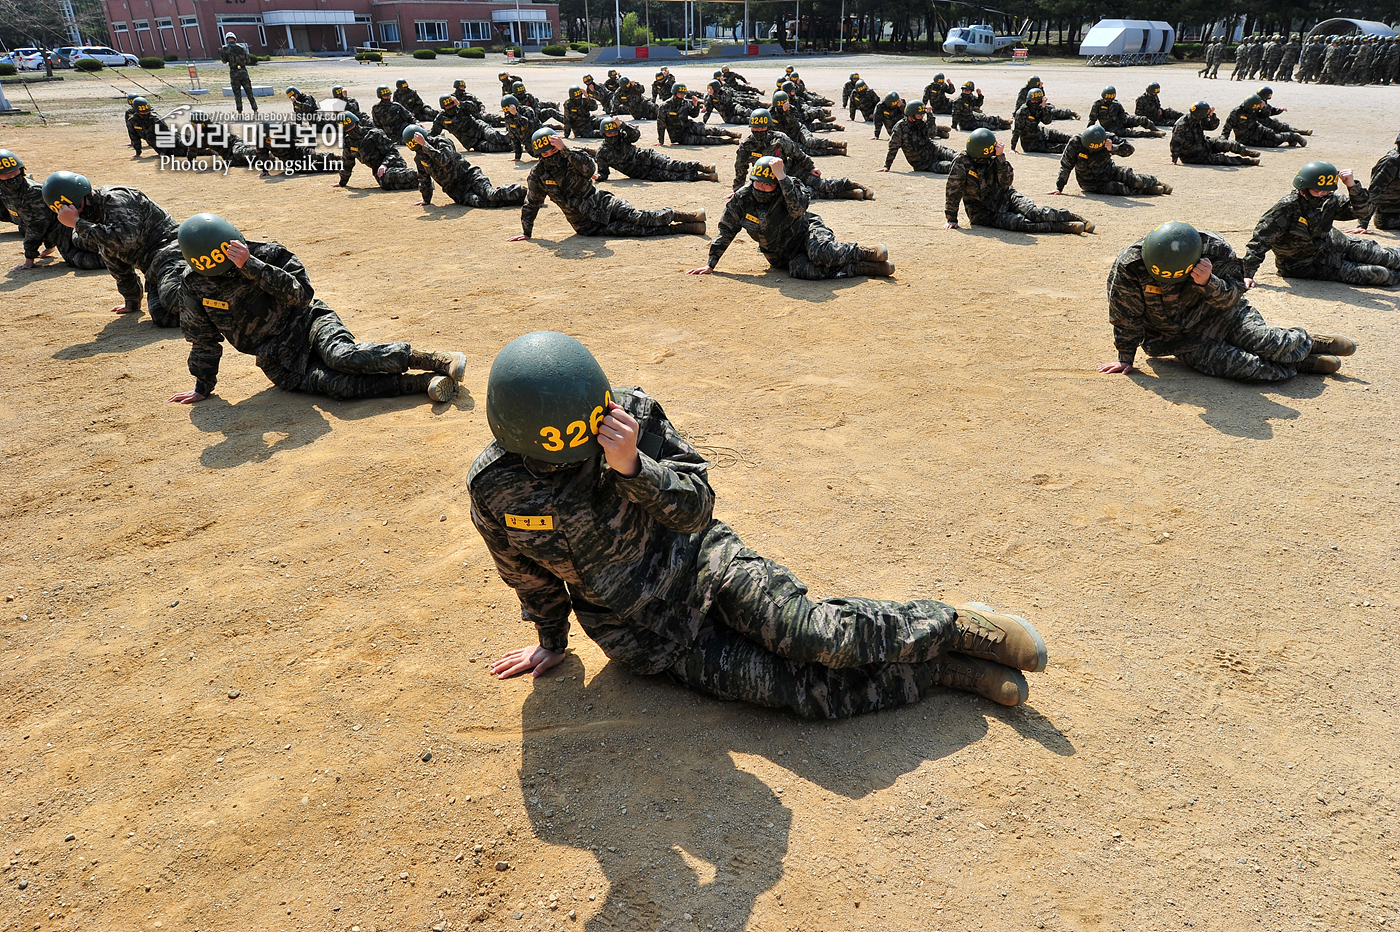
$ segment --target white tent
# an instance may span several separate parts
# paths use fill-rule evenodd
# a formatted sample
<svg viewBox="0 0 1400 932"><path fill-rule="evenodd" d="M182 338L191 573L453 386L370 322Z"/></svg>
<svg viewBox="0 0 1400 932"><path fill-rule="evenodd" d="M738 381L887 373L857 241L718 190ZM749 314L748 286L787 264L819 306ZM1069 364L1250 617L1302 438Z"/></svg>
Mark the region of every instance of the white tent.
<svg viewBox="0 0 1400 932"><path fill-rule="evenodd" d="M1174 43L1175 35L1172 25L1159 21L1105 19L1095 24L1083 38L1078 54L1089 58L1090 65L1113 64L1120 65L1164 63Z"/></svg>
<svg viewBox="0 0 1400 932"><path fill-rule="evenodd" d="M1390 26L1379 22L1346 18L1332 18L1319 23L1308 32L1308 37L1319 36L1344 35L1375 35L1383 37L1389 37L1397 34Z"/></svg>

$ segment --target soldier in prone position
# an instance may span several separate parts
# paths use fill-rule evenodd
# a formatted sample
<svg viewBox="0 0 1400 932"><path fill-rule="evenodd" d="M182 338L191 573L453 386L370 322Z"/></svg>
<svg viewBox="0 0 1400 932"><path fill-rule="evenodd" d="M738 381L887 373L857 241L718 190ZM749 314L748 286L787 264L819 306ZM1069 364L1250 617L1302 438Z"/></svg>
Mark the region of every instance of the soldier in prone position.
<svg viewBox="0 0 1400 932"><path fill-rule="evenodd" d="M10 150L0 148L0 203L12 221L18 225L23 239L24 262L13 267L12 271L34 269L37 259L50 257L56 250L67 265L78 269L91 270L106 267L100 254L80 247L75 242L73 230L59 222L56 214L44 201L41 185L26 174L22 160Z"/></svg>
<svg viewBox="0 0 1400 932"><path fill-rule="evenodd" d="M972 224L1030 233L1084 233L1093 231L1094 223L1069 211L1037 206L1013 187L1014 171L1006 159L1003 148L989 129L977 129L968 137L965 153L958 154L951 165L946 188L945 229L958 229L959 205L965 204Z"/></svg>
<svg viewBox="0 0 1400 932"><path fill-rule="evenodd" d="M408 190L417 186L417 173L407 165L395 147L394 141L377 128L364 126L353 114L346 112L340 115L339 123L342 128L342 155L339 179L332 187L346 187L357 162L365 164L372 172L380 188L384 190Z"/></svg>
<svg viewBox="0 0 1400 932"><path fill-rule="evenodd" d="M673 159L654 148L636 146L641 134L635 127L615 116L609 116L602 119L600 127L604 138L595 155L598 181L608 181L614 168L628 177L660 182L719 181L715 165L694 161Z"/></svg>
<svg viewBox="0 0 1400 932"><path fill-rule="evenodd" d="M430 206L436 182L455 203L466 206L491 208L522 205L525 198L525 187L516 183L495 188L483 173L454 148L450 140L445 137L430 137L421 126L416 124L404 129L403 143L413 153L418 179L418 186L422 199L417 206Z"/></svg>

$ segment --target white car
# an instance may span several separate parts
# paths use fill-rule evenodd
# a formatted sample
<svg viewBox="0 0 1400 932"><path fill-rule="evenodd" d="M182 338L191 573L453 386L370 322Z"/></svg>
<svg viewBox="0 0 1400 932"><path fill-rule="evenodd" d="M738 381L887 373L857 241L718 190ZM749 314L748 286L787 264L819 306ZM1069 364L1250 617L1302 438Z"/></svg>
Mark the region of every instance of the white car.
<svg viewBox="0 0 1400 932"><path fill-rule="evenodd" d="M11 51L5 59L14 64L21 70L43 70L43 54L38 48L21 48Z"/></svg>
<svg viewBox="0 0 1400 932"><path fill-rule="evenodd" d="M106 66L120 67L125 66L137 66L139 62L136 56L106 47L94 46L87 46L76 49L70 58L75 63L86 58L96 59Z"/></svg>

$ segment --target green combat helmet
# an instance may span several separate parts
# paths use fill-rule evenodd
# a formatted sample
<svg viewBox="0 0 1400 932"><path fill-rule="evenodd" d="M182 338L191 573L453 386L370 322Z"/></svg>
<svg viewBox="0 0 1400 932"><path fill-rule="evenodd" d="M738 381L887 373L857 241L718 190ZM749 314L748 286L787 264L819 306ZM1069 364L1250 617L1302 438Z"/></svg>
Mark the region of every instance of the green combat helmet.
<svg viewBox="0 0 1400 932"><path fill-rule="evenodd" d="M1338 187L1338 170L1332 163L1321 161L1313 161L1303 166L1293 180L1293 186L1296 190L1305 191L1316 189L1332 191Z"/></svg>
<svg viewBox="0 0 1400 932"><path fill-rule="evenodd" d="M418 147L415 141L417 135L421 134L426 138L427 132L420 124L408 124L403 130L401 134L401 142L411 149Z"/></svg>
<svg viewBox="0 0 1400 932"><path fill-rule="evenodd" d="M285 95L289 98L291 98L299 93L299 89L295 86L288 85L285 90Z"/></svg>
<svg viewBox="0 0 1400 932"><path fill-rule="evenodd" d="M231 223L212 213L198 213L188 218L179 226L178 239L182 254L191 267L199 274L212 277L233 271L236 267L226 254L229 243L236 240L242 241L243 237Z"/></svg>
<svg viewBox="0 0 1400 932"><path fill-rule="evenodd" d="M399 78L401 79L396 80L395 87L397 89L402 89L408 86L408 81L405 79Z"/></svg>
<svg viewBox="0 0 1400 932"><path fill-rule="evenodd" d="M716 80L722 80L724 76L724 72L721 70L715 70L712 74L712 78Z"/></svg>
<svg viewBox="0 0 1400 932"><path fill-rule="evenodd" d="M506 95L502 97L501 102L502 111L505 112L509 111L511 107L518 107L520 102L514 95Z"/></svg>
<svg viewBox="0 0 1400 932"><path fill-rule="evenodd" d="M885 95L882 101L882 106L891 106L899 102L901 98L898 92L892 91Z"/></svg>
<svg viewBox="0 0 1400 932"><path fill-rule="evenodd" d="M760 132L769 130L772 124L772 118L770 110L763 108L759 108L751 111L749 118L749 125L753 131Z"/></svg>
<svg viewBox="0 0 1400 932"><path fill-rule="evenodd" d="M568 92L571 99L581 99L585 94L584 88L580 85L571 85Z"/></svg>
<svg viewBox="0 0 1400 932"><path fill-rule="evenodd" d="M849 77L849 80L854 83L859 81L860 77L859 73L852 72Z"/></svg>
<svg viewBox="0 0 1400 932"><path fill-rule="evenodd" d="M596 434L612 400L609 382L594 356L577 340L558 332L538 331L517 338L499 352L492 365L487 385L486 414L488 425L497 442L506 451L553 464L563 465L580 462L602 451Z"/></svg>
<svg viewBox="0 0 1400 932"><path fill-rule="evenodd" d="M1158 226L1143 239L1142 258L1151 274L1166 281L1177 281L1183 279L1195 266L1202 254L1202 238L1195 228L1188 223L1179 221L1171 221Z"/></svg>
<svg viewBox="0 0 1400 932"><path fill-rule="evenodd" d="M1148 84L1146 90L1149 95L1156 96L1160 93L1160 84L1155 82Z"/></svg>
<svg viewBox="0 0 1400 932"><path fill-rule="evenodd" d="M1101 96L1103 100L1112 100L1116 98L1116 87L1112 86L1107 86L1102 89Z"/></svg>
<svg viewBox="0 0 1400 932"><path fill-rule="evenodd" d="M1046 95L1043 89L1037 87L1030 90L1027 95L1027 100L1040 101L1044 101Z"/></svg>
<svg viewBox="0 0 1400 932"><path fill-rule="evenodd" d="M344 129L348 130L359 129L360 120L355 113L347 111L342 111L337 119L337 123Z"/></svg>
<svg viewBox="0 0 1400 932"><path fill-rule="evenodd" d="M1027 80L1026 85L1029 87L1042 87L1042 81L1037 75L1031 75Z"/></svg>
<svg viewBox="0 0 1400 932"><path fill-rule="evenodd" d="M1107 131L1100 125L1097 124L1082 131L1080 135L1081 140L1091 149L1099 149L1104 147L1108 136Z"/></svg>
<svg viewBox="0 0 1400 932"><path fill-rule="evenodd" d="M688 92L688 88L686 84L678 82L673 87L673 95L677 97L684 97Z"/></svg>
<svg viewBox="0 0 1400 932"><path fill-rule="evenodd" d="M936 73L932 81L937 84L943 84L946 80L944 73Z"/></svg>
<svg viewBox="0 0 1400 932"><path fill-rule="evenodd" d="M774 170L774 164L781 160L774 156L763 156L756 160L749 170L749 180L778 184L779 180Z"/></svg>
<svg viewBox="0 0 1400 932"><path fill-rule="evenodd" d="M780 106L790 100L790 96L787 92L779 90L773 93L771 102L774 107Z"/></svg>
<svg viewBox="0 0 1400 932"><path fill-rule="evenodd" d="M553 139L556 134L555 130L549 127L543 127L533 133L530 144L532 152L538 157L543 158L553 154Z"/></svg>
<svg viewBox="0 0 1400 932"><path fill-rule="evenodd" d="M17 169L24 169L23 161L11 150L0 148L0 173L5 173Z"/></svg>
<svg viewBox="0 0 1400 932"><path fill-rule="evenodd" d="M143 97L136 97L131 103L136 112L142 114L146 114L150 112L152 108L147 99Z"/></svg>
<svg viewBox="0 0 1400 932"><path fill-rule="evenodd" d="M980 128L971 133L966 142L966 152L968 156L974 159L988 158L994 156L997 143L995 135L990 129Z"/></svg>
<svg viewBox="0 0 1400 932"><path fill-rule="evenodd" d="M454 109L457 105L457 100L455 96L450 94L440 96L439 101L440 108L444 111Z"/></svg>
<svg viewBox="0 0 1400 932"><path fill-rule="evenodd" d="M81 210L84 203L92 192L92 187L86 176L66 171L57 171L47 177L42 187L42 200L56 214L63 206L72 206Z"/></svg>
<svg viewBox="0 0 1400 932"><path fill-rule="evenodd" d="M387 100L391 98L391 89L386 85L381 85L376 88L376 94L379 99Z"/></svg>
<svg viewBox="0 0 1400 932"><path fill-rule="evenodd" d="M1272 87L1267 86L1263 86L1255 93L1262 101L1268 101L1273 95Z"/></svg>
<svg viewBox="0 0 1400 932"><path fill-rule="evenodd" d="M1200 100L1193 104L1190 108L1189 114L1193 120L1202 121L1206 120L1209 116L1212 108L1210 104L1204 100Z"/></svg>
<svg viewBox="0 0 1400 932"><path fill-rule="evenodd" d="M620 134L620 121L614 116L607 116L600 122L600 129L605 136L615 136Z"/></svg>
<svg viewBox="0 0 1400 932"><path fill-rule="evenodd" d="M921 120L928 111L928 106L921 101L917 101L908 105L906 109L906 118L916 120Z"/></svg>
<svg viewBox="0 0 1400 932"><path fill-rule="evenodd" d="M1256 95L1251 95L1244 100L1243 105L1251 110L1259 110L1263 108L1264 104L1263 100Z"/></svg>
<svg viewBox="0 0 1400 932"><path fill-rule="evenodd" d="M347 91L343 85L333 85L330 90L333 98L344 100L348 97Z"/></svg>

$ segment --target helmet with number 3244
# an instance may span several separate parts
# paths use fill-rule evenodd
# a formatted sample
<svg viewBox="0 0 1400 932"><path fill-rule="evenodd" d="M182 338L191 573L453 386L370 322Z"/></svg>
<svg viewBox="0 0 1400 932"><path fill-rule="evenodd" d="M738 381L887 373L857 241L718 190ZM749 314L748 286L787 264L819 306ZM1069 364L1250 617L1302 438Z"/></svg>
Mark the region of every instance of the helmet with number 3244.
<svg viewBox="0 0 1400 932"><path fill-rule="evenodd" d="M538 331L517 338L502 349L493 362L487 385L486 414L489 429L504 450L560 466L580 462L601 451L596 433L612 399L609 383L599 363L582 343L560 332Z"/></svg>

